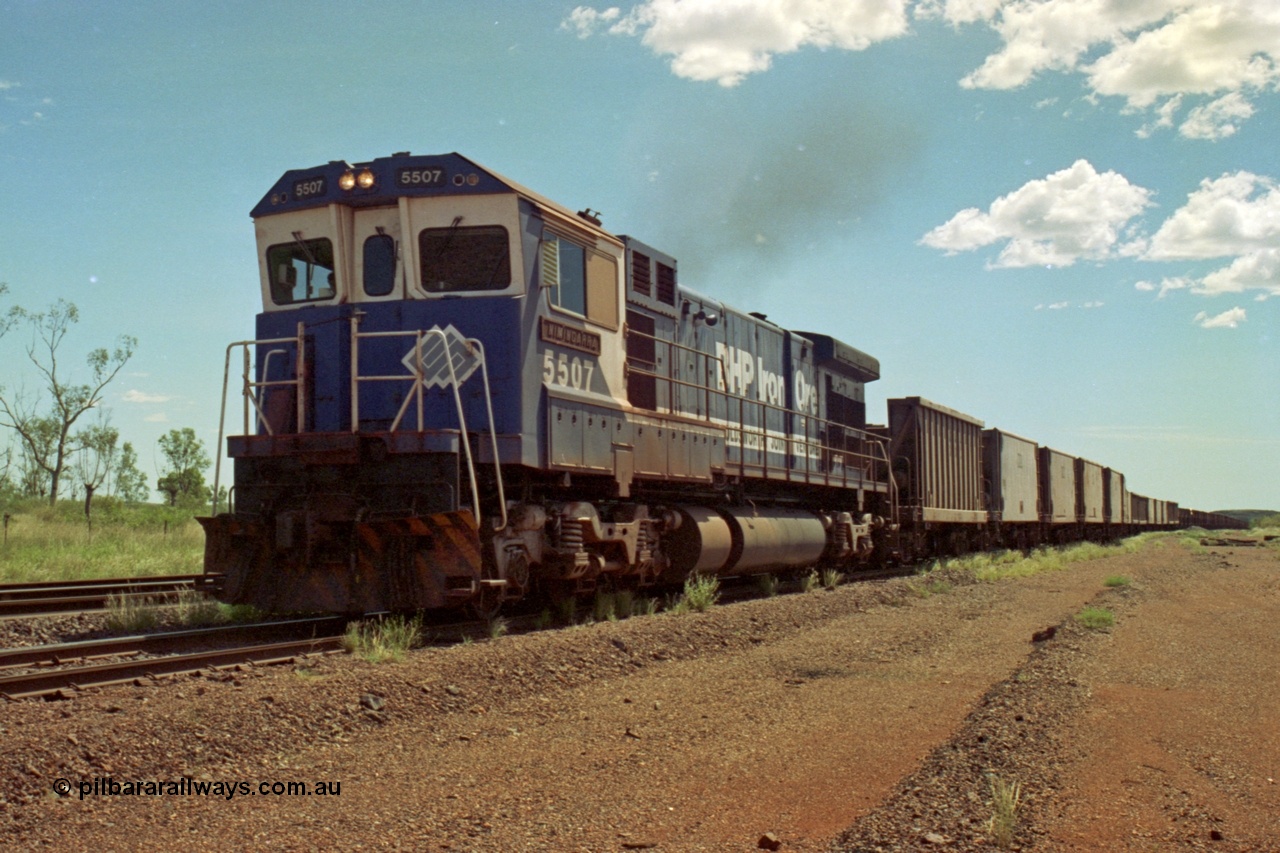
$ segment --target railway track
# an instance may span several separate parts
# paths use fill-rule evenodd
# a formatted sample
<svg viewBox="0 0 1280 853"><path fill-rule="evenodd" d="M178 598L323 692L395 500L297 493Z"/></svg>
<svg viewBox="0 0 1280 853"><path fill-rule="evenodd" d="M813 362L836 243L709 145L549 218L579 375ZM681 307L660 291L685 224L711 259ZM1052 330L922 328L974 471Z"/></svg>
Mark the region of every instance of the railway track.
<svg viewBox="0 0 1280 853"><path fill-rule="evenodd" d="M337 617L314 618L190 630L0 650L0 695L12 700L31 698L65 698L81 689L133 682L248 663L262 665L287 661L302 655L340 650L346 618ZM262 643L262 639L282 634L307 634L304 637ZM174 650L217 643L218 648L190 651ZM105 658L125 658L108 662L93 662Z"/></svg>
<svg viewBox="0 0 1280 853"><path fill-rule="evenodd" d="M332 652L341 648L348 617L317 617L273 622L194 629L0 650L0 696L13 700L33 698L64 699L85 688L150 681L164 677L245 664L264 665L288 661L303 655ZM171 588L162 590L164 583L146 584L147 589L139 591L137 580L98 582L72 582L60 586L73 599L114 594L157 594L182 588L182 581L199 583L205 576L177 576L165 579ZM485 634L485 620L450 621L430 625L430 644L461 642ZM760 596L751 578L733 578L721 589L721 604ZM505 626L516 631L534 630L538 618L528 613L503 617ZM876 582L911 572L900 568L857 574L850 580ZM271 642L253 642L284 633L307 633L307 637ZM95 591L88 597L75 588L114 585L114 592ZM36 593L49 586L28 585L33 597L10 599L19 603L40 600ZM219 648L184 651L177 650L219 643ZM25 592L9 585L0 592Z"/></svg>
<svg viewBox="0 0 1280 853"><path fill-rule="evenodd" d="M47 582L0 584L0 618L8 616L30 616L104 609L112 596L166 597L187 591L213 593L221 582L221 575L203 574L162 576Z"/></svg>

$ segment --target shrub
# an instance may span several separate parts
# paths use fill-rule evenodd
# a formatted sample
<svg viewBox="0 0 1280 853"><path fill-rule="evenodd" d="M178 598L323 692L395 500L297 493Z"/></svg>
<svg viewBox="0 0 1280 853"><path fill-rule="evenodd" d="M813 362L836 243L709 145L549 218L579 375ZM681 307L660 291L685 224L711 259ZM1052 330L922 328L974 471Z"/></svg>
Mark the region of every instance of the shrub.
<svg viewBox="0 0 1280 853"><path fill-rule="evenodd" d="M844 578L844 574L833 568L823 569L821 577L823 587L828 590L833 590L843 582Z"/></svg>
<svg viewBox="0 0 1280 853"><path fill-rule="evenodd" d="M800 578L800 587L802 592L809 592L818 587L819 583L819 577L817 572L812 569Z"/></svg>
<svg viewBox="0 0 1280 853"><path fill-rule="evenodd" d="M1124 587L1129 585L1131 581L1127 576L1119 575L1115 575L1113 576L1109 576L1104 582L1105 587L1113 588Z"/></svg>
<svg viewBox="0 0 1280 853"><path fill-rule="evenodd" d="M777 593L779 582L777 576L770 574L762 574L757 576L756 584L762 594L767 597L774 597Z"/></svg>
<svg viewBox="0 0 1280 853"><path fill-rule="evenodd" d="M713 576L705 575L694 575L686 580L684 586L684 599L692 610L699 612L704 612L708 610L719 600L719 579Z"/></svg>

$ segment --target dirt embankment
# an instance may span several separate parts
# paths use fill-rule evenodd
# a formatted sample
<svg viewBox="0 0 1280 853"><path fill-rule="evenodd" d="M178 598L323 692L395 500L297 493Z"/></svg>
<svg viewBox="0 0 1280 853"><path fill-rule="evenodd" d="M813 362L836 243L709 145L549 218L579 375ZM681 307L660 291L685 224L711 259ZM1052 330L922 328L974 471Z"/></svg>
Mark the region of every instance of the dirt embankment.
<svg viewBox="0 0 1280 853"><path fill-rule="evenodd" d="M946 593L918 596L902 580L737 604L698 615L652 617L415 653L403 664L376 666L345 658L156 686L115 688L58 704L13 703L0 712L0 846L117 849L302 849L746 851L771 832L784 850L990 850L991 779L1022 786L1013 845L1028 850L1276 849L1280 842L1280 632L1280 557L1274 549L1217 548L1198 554L1172 543L1023 580L954 586ZM1079 627L1072 617L1090 603L1113 611L1116 625L1100 633ZM338 795L274 795L271 785L292 782L340 784ZM105 794L106 781L144 783L142 795ZM73 785L70 797L51 792L59 777ZM190 792L197 785L232 784L205 795ZM1104 580L1119 574L1131 583L1108 589Z"/></svg>

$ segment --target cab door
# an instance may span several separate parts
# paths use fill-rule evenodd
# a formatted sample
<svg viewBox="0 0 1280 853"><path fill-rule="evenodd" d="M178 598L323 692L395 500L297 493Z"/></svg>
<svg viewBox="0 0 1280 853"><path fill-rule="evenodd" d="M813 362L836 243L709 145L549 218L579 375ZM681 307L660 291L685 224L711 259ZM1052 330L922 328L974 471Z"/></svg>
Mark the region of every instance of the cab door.
<svg viewBox="0 0 1280 853"><path fill-rule="evenodd" d="M398 206L357 210L354 214L353 249L354 272L351 296L354 302L396 300L406 298L406 293L401 234L401 221Z"/></svg>

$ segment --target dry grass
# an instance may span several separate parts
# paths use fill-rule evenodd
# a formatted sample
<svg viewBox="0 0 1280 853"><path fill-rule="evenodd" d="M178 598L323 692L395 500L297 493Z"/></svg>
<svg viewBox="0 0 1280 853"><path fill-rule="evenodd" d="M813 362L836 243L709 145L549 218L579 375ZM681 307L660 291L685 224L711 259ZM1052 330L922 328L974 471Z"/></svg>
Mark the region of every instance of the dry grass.
<svg viewBox="0 0 1280 853"><path fill-rule="evenodd" d="M42 511L16 512L10 522L7 540L0 548L0 583L25 582L49 582L78 579L126 577L200 573L203 569L204 534L198 523L189 518L162 519L155 511L132 521L96 520L91 534L82 518L46 508Z"/></svg>
<svg viewBox="0 0 1280 853"><path fill-rule="evenodd" d="M1015 781L1007 783L995 774L989 774L988 778L991 792L993 813L988 822L988 830L994 844L1001 849L1007 849L1012 846L1017 826L1018 814L1021 798L1020 782Z"/></svg>
<svg viewBox="0 0 1280 853"><path fill-rule="evenodd" d="M402 660L405 652L421 643L423 635L421 617L407 619L399 614L381 619L355 622L349 625L343 640L343 646L354 655L372 663Z"/></svg>

